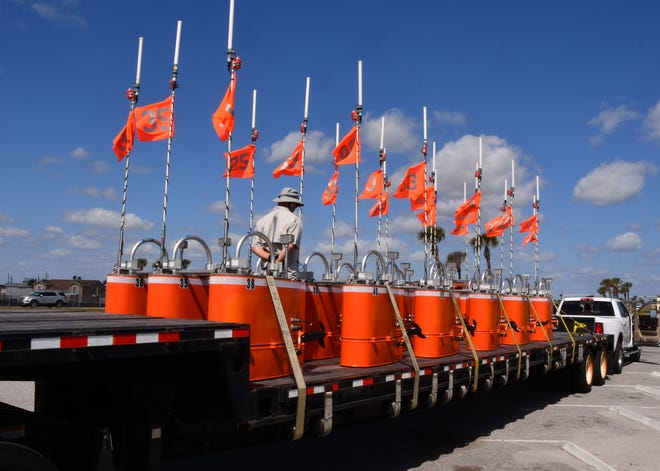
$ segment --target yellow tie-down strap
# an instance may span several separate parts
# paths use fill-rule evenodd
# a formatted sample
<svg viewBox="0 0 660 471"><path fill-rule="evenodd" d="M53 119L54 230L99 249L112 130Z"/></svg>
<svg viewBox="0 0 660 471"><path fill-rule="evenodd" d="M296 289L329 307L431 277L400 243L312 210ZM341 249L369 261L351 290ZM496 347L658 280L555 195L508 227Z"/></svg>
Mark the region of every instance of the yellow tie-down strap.
<svg viewBox="0 0 660 471"><path fill-rule="evenodd" d="M419 367L408 335L395 298L390 284L386 284L385 286L396 317L401 331L415 372L414 376L413 395L411 405L411 411L417 407L419 386Z"/></svg>
<svg viewBox="0 0 660 471"><path fill-rule="evenodd" d="M479 368L479 359L475 348L470 336L470 332L468 331L466 323L457 301L452 291L450 289L449 293L453 303L454 309L458 316L462 326L463 332L463 336L467 343L472 353L475 364L474 377L472 388L472 392L476 392L478 388Z"/></svg>
<svg viewBox="0 0 660 471"><path fill-rule="evenodd" d="M298 393L298 399L293 439L296 440L302 438L304 431L305 411L306 405L306 386L301 366L298 360L298 357L286 318L274 277L267 274L266 279L278 322L287 352L292 369Z"/></svg>
<svg viewBox="0 0 660 471"><path fill-rule="evenodd" d="M538 325L542 330L547 341L549 345L548 358L548 368L551 369L552 365L552 358L553 346L552 342L549 337L536 310L530 297L526 296L530 308L534 314Z"/></svg>
<svg viewBox="0 0 660 471"><path fill-rule="evenodd" d="M558 316L561 320L563 324L565 329L568 334L572 344L571 364L575 363L574 362L576 347L576 342L573 336L577 333L577 329L586 330L586 324L579 322L574 319L572 319L574 323L572 332L569 330L563 315L562 316L560 312ZM553 298L553 305L556 311L558 311L558 307Z"/></svg>
<svg viewBox="0 0 660 471"><path fill-rule="evenodd" d="M520 378L522 362L522 352L509 318L506 312L503 302L499 293L497 293L500 308L506 320L510 335L512 336L518 352L518 358L519 358L516 376L516 381Z"/></svg>

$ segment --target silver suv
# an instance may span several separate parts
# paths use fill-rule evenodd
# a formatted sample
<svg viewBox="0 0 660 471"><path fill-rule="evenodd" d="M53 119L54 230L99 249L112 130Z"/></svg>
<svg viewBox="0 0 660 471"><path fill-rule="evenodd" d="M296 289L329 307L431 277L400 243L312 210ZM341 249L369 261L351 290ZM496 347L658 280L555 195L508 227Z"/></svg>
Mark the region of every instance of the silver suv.
<svg viewBox="0 0 660 471"><path fill-rule="evenodd" d="M64 292L58 291L35 291L23 298L21 302L23 306L37 307L40 306L61 307L67 303L67 298Z"/></svg>

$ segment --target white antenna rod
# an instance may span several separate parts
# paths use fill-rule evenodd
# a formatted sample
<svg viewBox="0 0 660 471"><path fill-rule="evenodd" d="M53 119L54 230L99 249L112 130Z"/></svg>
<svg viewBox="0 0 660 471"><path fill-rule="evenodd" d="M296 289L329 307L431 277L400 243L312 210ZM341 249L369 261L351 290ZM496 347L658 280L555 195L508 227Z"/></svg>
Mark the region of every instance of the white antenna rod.
<svg viewBox="0 0 660 471"><path fill-rule="evenodd" d="M381 119L381 126L380 145L380 149L383 149L384 147L384 131L385 123L385 119L384 115Z"/></svg>
<svg viewBox="0 0 660 471"><path fill-rule="evenodd" d="M362 60L358 61L358 106L362 106Z"/></svg>
<svg viewBox="0 0 660 471"><path fill-rule="evenodd" d="M252 123L251 123L253 130L256 126L256 109L257 91L255 88L253 91L253 95L252 114Z"/></svg>
<svg viewBox="0 0 660 471"><path fill-rule="evenodd" d="M482 163L482 155L483 151L482 146L482 136L480 136L479 139L479 164L478 168L480 169L483 168Z"/></svg>
<svg viewBox="0 0 660 471"><path fill-rule="evenodd" d="M228 40L227 47L228 51L233 49L233 34L234 12L234 0L230 0L229 24L228 29Z"/></svg>
<svg viewBox="0 0 660 471"><path fill-rule="evenodd" d="M141 73L141 64L142 60L143 42L143 37L139 37L138 56L137 61L136 80L136 84L138 87L140 83Z"/></svg>
<svg viewBox="0 0 660 471"><path fill-rule="evenodd" d="M539 186L539 177L537 174L536 179L536 200L537 202L540 201Z"/></svg>
<svg viewBox="0 0 660 471"><path fill-rule="evenodd" d="M423 138L426 143L427 137L427 108L425 105L423 108Z"/></svg>
<svg viewBox="0 0 660 471"><path fill-rule="evenodd" d="M506 204L507 198L508 181L509 180L505 179L504 186L504 201Z"/></svg>
<svg viewBox="0 0 660 471"><path fill-rule="evenodd" d="M306 88L305 101L304 116L304 120L307 121L308 119L309 102L310 86L310 82L311 78L308 76L306 79Z"/></svg>
<svg viewBox="0 0 660 471"><path fill-rule="evenodd" d="M174 57L173 65L176 67L178 64L179 57L180 43L182 25L182 21L178 19L177 26L177 30L175 46Z"/></svg>
<svg viewBox="0 0 660 471"><path fill-rule="evenodd" d="M511 162L511 187L514 188L515 188L515 162L513 159Z"/></svg>

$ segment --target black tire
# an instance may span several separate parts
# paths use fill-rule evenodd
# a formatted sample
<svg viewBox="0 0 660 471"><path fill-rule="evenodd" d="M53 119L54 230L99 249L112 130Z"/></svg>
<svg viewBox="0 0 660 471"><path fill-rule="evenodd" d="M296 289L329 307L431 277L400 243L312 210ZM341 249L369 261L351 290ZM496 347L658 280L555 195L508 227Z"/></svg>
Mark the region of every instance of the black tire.
<svg viewBox="0 0 660 471"><path fill-rule="evenodd" d="M592 352L588 350L584 353L583 360L573 366L573 387L576 392L583 393L587 393L591 391L594 377L594 361Z"/></svg>
<svg viewBox="0 0 660 471"><path fill-rule="evenodd" d="M594 353L594 370L593 385L600 386L604 384L606 380L608 369L608 356L605 351L601 349Z"/></svg>
<svg viewBox="0 0 660 471"><path fill-rule="evenodd" d="M641 349L638 350L638 351L630 355L630 361L635 362L636 362L640 361L641 357Z"/></svg>
<svg viewBox="0 0 660 471"><path fill-rule="evenodd" d="M60 308L65 304L60 300L58 300L55 305L55 307Z"/></svg>
<svg viewBox="0 0 660 471"><path fill-rule="evenodd" d="M15 471L57 471L57 468L42 455L36 451L19 444L8 442L0 442L0 467L2 470Z"/></svg>
<svg viewBox="0 0 660 471"><path fill-rule="evenodd" d="M623 351L621 345L621 340L619 339L617 346L611 355L610 368L610 372L613 374L620 374L623 369Z"/></svg>
<svg viewBox="0 0 660 471"><path fill-rule="evenodd" d="M30 303L30 307L34 308L38 307L39 303L35 300L32 300Z"/></svg>

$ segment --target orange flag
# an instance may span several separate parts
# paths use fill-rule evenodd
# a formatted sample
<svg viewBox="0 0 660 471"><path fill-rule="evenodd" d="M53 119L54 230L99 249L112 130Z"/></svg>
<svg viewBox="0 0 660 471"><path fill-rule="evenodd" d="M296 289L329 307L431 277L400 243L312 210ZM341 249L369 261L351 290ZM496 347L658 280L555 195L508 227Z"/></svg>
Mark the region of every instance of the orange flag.
<svg viewBox="0 0 660 471"><path fill-rule="evenodd" d="M389 192L385 192L385 193L379 196L376 202L372 207L369 212L369 217L374 217L380 215L387 215L389 210Z"/></svg>
<svg viewBox="0 0 660 471"><path fill-rule="evenodd" d="M359 195L359 199L378 198L382 194L383 184L383 173L381 169L379 169L371 174L368 179L365 185L363 192Z"/></svg>
<svg viewBox="0 0 660 471"><path fill-rule="evenodd" d="M290 156L272 172L275 178L279 178L282 174L292 176L299 176L302 172L302 155L304 147L304 142L302 138L301 139Z"/></svg>
<svg viewBox="0 0 660 471"><path fill-rule="evenodd" d="M339 143L333 151L335 166L355 163L360 161L360 140L358 130L358 126L354 126Z"/></svg>
<svg viewBox="0 0 660 471"><path fill-rule="evenodd" d="M469 200L468 200L461 205L455 212L455 225L457 226L476 223L477 221L477 214L480 206L481 194L478 190Z"/></svg>
<svg viewBox="0 0 660 471"><path fill-rule="evenodd" d="M426 191L421 193L420 195L415 198L410 198L411 211L423 210L425 206L425 199L426 201L426 206L427 210L431 205L434 205L434 188L432 184L426 188Z"/></svg>
<svg viewBox="0 0 660 471"><path fill-rule="evenodd" d="M422 211L416 214L417 218L421 221L423 227L434 226L436 225L436 215L435 206L432 208L428 208L427 211Z"/></svg>
<svg viewBox="0 0 660 471"><path fill-rule="evenodd" d="M229 85L222 101L212 116L212 123L219 138L223 141L227 140L234 127L234 112L236 77L235 73Z"/></svg>
<svg viewBox="0 0 660 471"><path fill-rule="evenodd" d="M513 225L513 218L511 206L507 206L505 213L500 215L485 223L485 230L486 236L491 237L498 237L502 235L504 231L509 227Z"/></svg>
<svg viewBox="0 0 660 471"><path fill-rule="evenodd" d="M166 100L142 107L135 108L135 113L137 136L140 141L155 141L169 138L171 124L172 128L172 137L174 134L174 122L172 118L172 95L165 99Z"/></svg>
<svg viewBox="0 0 660 471"><path fill-rule="evenodd" d="M229 160L229 176L235 178L250 178L254 177L254 155L257 147L253 144L248 144L248 145L240 149L228 153L224 152L225 158ZM228 175L226 170L223 177L227 177Z"/></svg>
<svg viewBox="0 0 660 471"><path fill-rule="evenodd" d="M536 242L539 228L538 225L537 216L538 215L534 214L520 224L520 233L528 232L528 234L523 241L523 246L530 242Z"/></svg>
<svg viewBox="0 0 660 471"><path fill-rule="evenodd" d="M119 162L132 150L134 141L135 127L134 113L130 110L126 124L113 140L113 150L117 156Z"/></svg>
<svg viewBox="0 0 660 471"><path fill-rule="evenodd" d="M336 200L338 191L338 177L339 175L338 170L335 170L326 187L322 195L322 201L323 205L335 204Z"/></svg>
<svg viewBox="0 0 660 471"><path fill-rule="evenodd" d="M536 232L531 232L525 237L523 241L523 245L527 245L526 244L531 242L535 242L538 240L537 236L537 232L535 231Z"/></svg>
<svg viewBox="0 0 660 471"><path fill-rule="evenodd" d="M520 233L529 232L532 230L538 230L538 228L536 214L534 214L528 218L520 223Z"/></svg>
<svg viewBox="0 0 660 471"><path fill-rule="evenodd" d="M451 232L451 234L456 235L467 235L468 233L468 229L467 225L461 224L462 225L457 225Z"/></svg>
<svg viewBox="0 0 660 471"><path fill-rule="evenodd" d="M392 196L399 198L416 198L424 193L424 185L426 164L425 160L419 164L411 166L407 171L395 194Z"/></svg>

